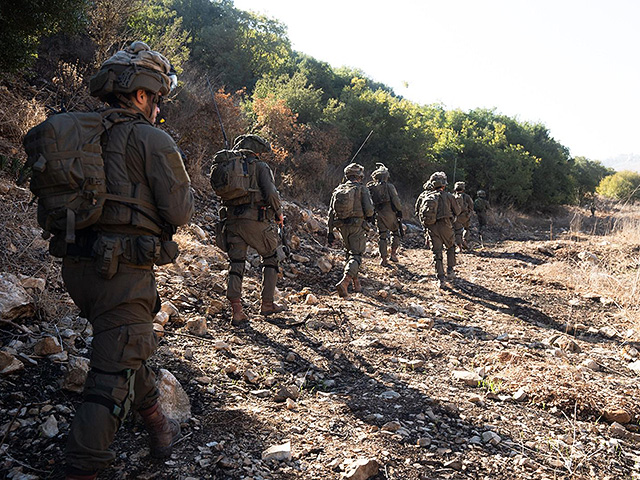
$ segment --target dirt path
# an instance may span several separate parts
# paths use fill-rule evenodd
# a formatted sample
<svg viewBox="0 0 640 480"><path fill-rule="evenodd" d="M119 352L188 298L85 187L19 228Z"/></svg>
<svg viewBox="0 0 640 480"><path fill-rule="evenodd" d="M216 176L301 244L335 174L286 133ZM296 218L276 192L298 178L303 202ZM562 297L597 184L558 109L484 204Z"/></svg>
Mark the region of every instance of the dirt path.
<svg viewBox="0 0 640 480"><path fill-rule="evenodd" d="M131 415L114 444L119 458L100 478L111 479L340 479L353 459L376 459L381 468L375 479L474 479L631 478L638 470L637 426L640 413L637 374L628 368L638 338L633 319L599 298L568 287L563 278L554 278L549 264L569 264L586 245L568 241L487 241L485 247L459 256L458 277L449 291L436 290L430 251L419 248L419 236L406 238L400 264L380 268L375 258L366 257L363 274L364 292L342 301L333 294L332 285L338 280L339 264L329 274L321 274L314 259L329 252L301 234L304 244L296 253L309 258L308 262L289 262L279 286L290 307L286 314L268 321L255 316L245 329L230 326L226 306L221 307L225 260L212 246L186 249L179 263L159 274L160 294L179 309L183 320L171 319L152 365L170 370L189 394L193 418L183 426L184 437L165 464L153 464L147 459L146 437ZM0 464L0 474L7 475L17 468L38 478L61 478L65 432L80 397L58 388L66 366L40 358L20 376L0 378L3 432L15 413L12 432L3 440L5 457ZM208 332L203 338L188 335L182 321L198 314L207 316ZM259 280L255 266L245 281L249 311L258 310ZM289 441L293 458L289 461L261 460L263 450ZM38 425L52 411L57 417L61 434L49 439L38 435ZM619 410L629 413L626 430L615 432L602 415ZM2 344L30 339L15 331L2 330ZM293 387L295 400L275 401L282 387ZM612 327L616 331L610 338L602 327Z"/></svg>

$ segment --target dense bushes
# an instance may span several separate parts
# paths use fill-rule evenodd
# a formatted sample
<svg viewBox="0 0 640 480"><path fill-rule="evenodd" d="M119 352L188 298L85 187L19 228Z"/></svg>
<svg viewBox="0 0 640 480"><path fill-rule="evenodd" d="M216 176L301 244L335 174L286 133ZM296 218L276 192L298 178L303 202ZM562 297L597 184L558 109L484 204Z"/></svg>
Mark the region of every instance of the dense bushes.
<svg viewBox="0 0 640 480"><path fill-rule="evenodd" d="M385 162L403 197L416 197L424 181L436 170L445 170L450 181L465 180L471 193L484 188L493 202L524 208L537 208L566 202L576 203L595 190L601 179L612 173L597 162L581 157L572 159L567 148L555 140L544 125L526 123L483 108L471 111L447 110L441 105L419 105L397 96L388 86L377 83L358 70L334 67L292 50L285 28L279 21L236 9L231 0L60 0L48 2L27 2L32 10L41 10L41 26L26 34L27 19L0 34L3 49L23 40L23 48L12 49L24 58L12 60L14 67L26 66L39 39L62 29L84 27L70 44L77 51L94 51L89 71L128 41L140 38L167 55L181 73L182 89L167 110L167 124L188 156L191 174L206 173L212 154L224 144L204 77L212 80L230 138L247 130L265 135L274 145L273 164L283 189L303 200L312 195L325 200L346 165L370 132L374 131L356 158L370 173L377 162ZM73 66L72 51L51 60L48 82L62 66L68 71ZM66 105L79 103L70 100L82 87L57 91ZM617 177L600 185L599 191L623 190ZM3 17L8 8L10 18L17 16L18 2L9 1L2 4ZM76 66L80 78L89 78L81 67ZM51 13L67 12L64 21ZM76 64L87 65L87 60L78 56ZM82 42L90 44L87 48L77 48Z"/></svg>

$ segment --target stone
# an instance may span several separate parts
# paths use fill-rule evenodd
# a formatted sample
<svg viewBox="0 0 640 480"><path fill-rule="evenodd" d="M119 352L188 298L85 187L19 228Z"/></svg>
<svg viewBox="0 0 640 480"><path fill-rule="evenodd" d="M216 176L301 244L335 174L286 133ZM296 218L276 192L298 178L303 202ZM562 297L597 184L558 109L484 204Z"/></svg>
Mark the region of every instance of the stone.
<svg viewBox="0 0 640 480"><path fill-rule="evenodd" d="M199 225L192 223L190 226L192 230L200 241L202 242L206 241L207 237L206 233Z"/></svg>
<svg viewBox="0 0 640 480"><path fill-rule="evenodd" d="M427 437L419 437L417 441L417 445L420 447L428 447L430 446L432 441L431 438Z"/></svg>
<svg viewBox="0 0 640 480"><path fill-rule="evenodd" d="M0 319L11 320L33 316L35 311L35 305L31 297L20 283L18 277L9 273L0 273Z"/></svg>
<svg viewBox="0 0 640 480"><path fill-rule="evenodd" d="M591 359L585 359L580 365L584 366L593 371L597 371L601 370L599 365L595 360Z"/></svg>
<svg viewBox="0 0 640 480"><path fill-rule="evenodd" d="M482 441L491 445L496 445L500 443L502 439L499 435L494 432L490 431L487 431L482 434Z"/></svg>
<svg viewBox="0 0 640 480"><path fill-rule="evenodd" d="M380 398L384 400L394 400L400 398L401 396L399 393L392 390L388 390L380 394Z"/></svg>
<svg viewBox="0 0 640 480"><path fill-rule="evenodd" d="M319 302L318 298L315 295L311 293L309 293L306 297L304 303L304 304L309 305L317 305Z"/></svg>
<svg viewBox="0 0 640 480"><path fill-rule="evenodd" d="M85 382L87 378L90 367L88 358L71 355L69 358L69 362L67 368L67 372L63 381L62 388L69 391L80 393L83 391Z"/></svg>
<svg viewBox="0 0 640 480"><path fill-rule="evenodd" d="M34 277L25 277L20 280L21 286L26 289L31 289L40 292L40 293L44 291L46 287L46 280L42 278Z"/></svg>
<svg viewBox="0 0 640 480"><path fill-rule="evenodd" d="M268 397L271 393L272 392L268 389L260 389L258 390L251 390L250 393L251 394L255 396L260 398L264 398Z"/></svg>
<svg viewBox="0 0 640 480"><path fill-rule="evenodd" d="M288 410L295 410L297 409L297 405L295 401L293 399L289 398L287 398L285 402L285 408Z"/></svg>
<svg viewBox="0 0 640 480"><path fill-rule="evenodd" d="M212 383L212 378L208 376L199 376L194 378L194 380L198 383L202 385L208 385Z"/></svg>
<svg viewBox="0 0 640 480"><path fill-rule="evenodd" d="M290 461L292 458L291 445L289 441L283 444L273 446L262 452L261 457L264 461L270 460L281 461Z"/></svg>
<svg viewBox="0 0 640 480"><path fill-rule="evenodd" d="M528 397L527 393L523 387L522 387L516 391L513 395L513 399L518 402L522 402L526 401Z"/></svg>
<svg viewBox="0 0 640 480"><path fill-rule="evenodd" d="M628 432L624 426L619 423L615 422L613 422L610 427L609 430L610 435L616 438L620 438L624 439L627 436Z"/></svg>
<svg viewBox="0 0 640 480"><path fill-rule="evenodd" d="M583 251L578 253L578 257L581 261L590 263L597 264L599 260L597 256L594 254L590 252L586 251Z"/></svg>
<svg viewBox="0 0 640 480"><path fill-rule="evenodd" d="M387 290L381 289L377 292L377 293L380 298L385 299L388 297L389 293Z"/></svg>
<svg viewBox="0 0 640 480"><path fill-rule="evenodd" d="M443 465L444 468L449 468L454 470L461 471L463 468L463 463L461 459L451 459L453 460L446 461Z"/></svg>
<svg viewBox="0 0 640 480"><path fill-rule="evenodd" d="M154 318L153 322L162 326L166 325L170 318L170 315L165 311L159 311Z"/></svg>
<svg viewBox="0 0 640 480"><path fill-rule="evenodd" d="M391 432L396 432L401 428L401 424L397 421L391 421L384 424L381 428L381 430Z"/></svg>
<svg viewBox="0 0 640 480"><path fill-rule="evenodd" d="M161 311L167 313L170 317L174 317L179 316L179 312L176 306L172 303L168 301L166 301L162 303L160 312Z"/></svg>
<svg viewBox="0 0 640 480"><path fill-rule="evenodd" d="M605 326L601 328L600 327L599 332L600 334L610 339L614 338L618 335L617 330L610 326Z"/></svg>
<svg viewBox="0 0 640 480"><path fill-rule="evenodd" d="M243 376L244 380L248 382L248 383L255 384L259 382L259 374L253 370L252 369L248 369L244 371Z"/></svg>
<svg viewBox="0 0 640 480"><path fill-rule="evenodd" d="M310 261L310 258L305 256L299 255L294 253L290 255L290 258L295 261L301 263L305 263Z"/></svg>
<svg viewBox="0 0 640 480"><path fill-rule="evenodd" d="M62 347L59 341L56 337L50 336L46 336L36 343L34 347L34 351L35 355L41 356L45 356L62 352Z"/></svg>
<svg viewBox="0 0 640 480"><path fill-rule="evenodd" d="M456 382L465 384L466 385L476 387L480 385L483 379L476 372L464 371L453 371L452 374L453 378Z"/></svg>
<svg viewBox="0 0 640 480"><path fill-rule="evenodd" d="M285 386L281 386L274 398L274 401L278 402L282 402L288 399L297 400L299 397L299 390L297 386L293 385L289 385Z"/></svg>
<svg viewBox="0 0 640 480"><path fill-rule="evenodd" d="M297 355L293 352L288 352L285 358L285 361L292 363L296 361L297 357Z"/></svg>
<svg viewBox="0 0 640 480"><path fill-rule="evenodd" d="M207 307L207 313L210 315L214 315L221 312L226 308L226 304L223 301L215 299L209 299L209 304Z"/></svg>
<svg viewBox="0 0 640 480"><path fill-rule="evenodd" d="M561 349L565 352L572 353L580 353L581 349L579 345L573 340L565 336L560 336L554 340L552 345L557 347Z"/></svg>
<svg viewBox="0 0 640 480"><path fill-rule="evenodd" d="M322 256L316 261L316 265L323 273L327 273L330 272L333 266L332 262L330 258L326 256Z"/></svg>
<svg viewBox="0 0 640 480"><path fill-rule="evenodd" d="M219 340L215 342L214 347L216 351L225 351L229 353L231 353L231 346L227 343Z"/></svg>
<svg viewBox="0 0 640 480"><path fill-rule="evenodd" d="M24 370L24 364L19 360L9 353L4 351L0 351L0 374L4 375L8 375L16 373Z"/></svg>
<svg viewBox="0 0 640 480"><path fill-rule="evenodd" d="M68 352L66 351L62 351L57 353L52 354L47 357L50 361L54 362L61 363L68 361Z"/></svg>
<svg viewBox="0 0 640 480"><path fill-rule="evenodd" d="M379 472L379 464L377 460L373 459L358 459L347 466L347 472L344 476L345 479L352 480L366 480L378 474Z"/></svg>
<svg viewBox="0 0 640 480"><path fill-rule="evenodd" d="M423 306L420 305L415 303L411 303L413 304L410 304L409 311L411 315L418 317L424 317L426 316L426 312Z"/></svg>
<svg viewBox="0 0 640 480"><path fill-rule="evenodd" d="M39 425L39 431L41 435L47 438L52 438L58 435L59 431L58 424L57 420L54 415L50 415L43 424Z"/></svg>
<svg viewBox="0 0 640 480"><path fill-rule="evenodd" d="M193 335L202 336L206 335L208 332L206 318L202 316L198 316L191 319L187 321L186 326L187 330Z"/></svg>
<svg viewBox="0 0 640 480"><path fill-rule="evenodd" d="M627 365L628 368L640 374L640 360L638 360Z"/></svg>
<svg viewBox="0 0 640 480"><path fill-rule="evenodd" d="M187 422L191 417L191 409L189 399L186 393L179 382L172 373L165 369L161 369L157 378L157 386L160 393L159 401L164 412L167 416L174 419L179 422Z"/></svg>
<svg viewBox="0 0 640 480"><path fill-rule="evenodd" d="M156 323L153 323L153 330L155 334L159 337L163 337L165 335L165 331L164 327L160 324Z"/></svg>
<svg viewBox="0 0 640 480"><path fill-rule="evenodd" d="M613 409L609 409L605 410L604 415L605 419L610 422L615 422L621 424L628 424L631 420L631 416L628 412L623 409L619 408L615 408Z"/></svg>

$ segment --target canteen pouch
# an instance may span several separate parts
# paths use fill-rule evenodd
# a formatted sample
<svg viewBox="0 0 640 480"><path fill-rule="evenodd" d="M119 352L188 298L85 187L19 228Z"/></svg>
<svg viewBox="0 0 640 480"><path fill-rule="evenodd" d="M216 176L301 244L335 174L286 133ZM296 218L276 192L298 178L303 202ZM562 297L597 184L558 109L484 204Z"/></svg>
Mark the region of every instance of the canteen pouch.
<svg viewBox="0 0 640 480"><path fill-rule="evenodd" d="M145 235L143 236L137 236L135 242L136 246L135 251L135 259L131 259L138 265L152 265L157 262L161 255L161 242L159 238L155 236L149 236Z"/></svg>
<svg viewBox="0 0 640 480"><path fill-rule="evenodd" d="M120 237L103 235L99 237L95 243L93 248L96 260L96 269L99 275L106 279L110 279L117 273L119 261L119 257L123 254L124 248L123 250L122 240Z"/></svg>
<svg viewBox="0 0 640 480"><path fill-rule="evenodd" d="M159 257L155 260L155 264L159 266L164 265L171 263L174 263L179 253L179 246L175 241L169 240L167 241L161 241L160 244Z"/></svg>

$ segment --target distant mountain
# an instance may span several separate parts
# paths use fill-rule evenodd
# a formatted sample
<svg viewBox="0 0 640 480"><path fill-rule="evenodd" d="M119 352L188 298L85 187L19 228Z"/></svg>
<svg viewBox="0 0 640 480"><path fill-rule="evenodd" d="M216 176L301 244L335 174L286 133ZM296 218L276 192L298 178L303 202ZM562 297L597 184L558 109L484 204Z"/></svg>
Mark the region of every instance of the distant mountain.
<svg viewBox="0 0 640 480"><path fill-rule="evenodd" d="M617 171L629 170L638 172L640 173L640 154L622 154L615 157L609 158L600 162L607 167L613 168Z"/></svg>

